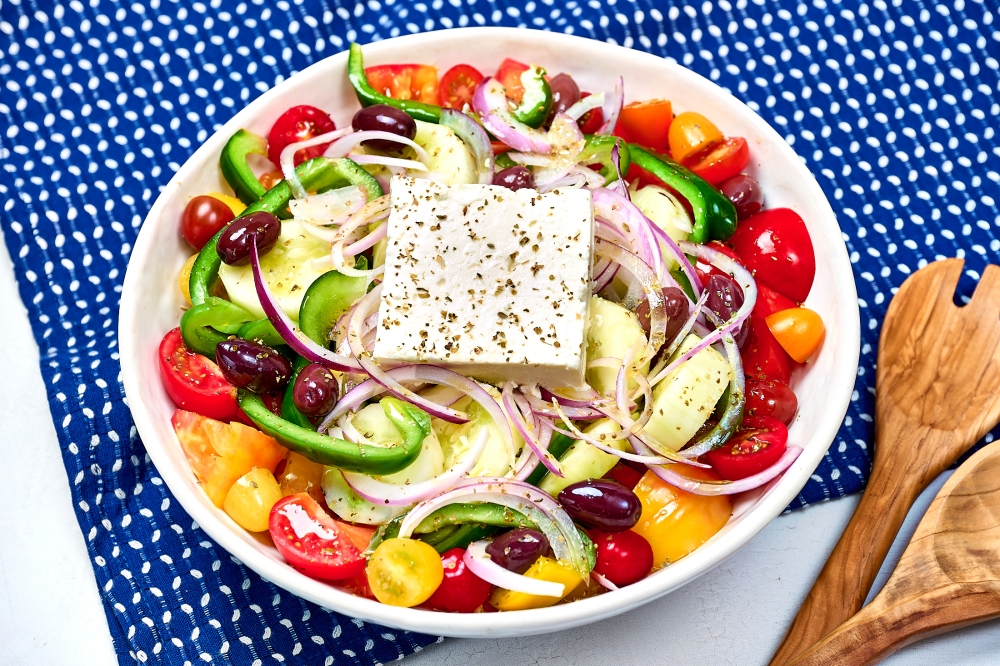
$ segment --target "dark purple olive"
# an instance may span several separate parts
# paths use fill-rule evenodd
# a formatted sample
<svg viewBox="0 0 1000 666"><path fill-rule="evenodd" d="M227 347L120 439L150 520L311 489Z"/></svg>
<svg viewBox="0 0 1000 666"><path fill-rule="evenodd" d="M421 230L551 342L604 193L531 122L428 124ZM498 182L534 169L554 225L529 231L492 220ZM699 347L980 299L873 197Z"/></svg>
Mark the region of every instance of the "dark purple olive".
<svg viewBox="0 0 1000 666"><path fill-rule="evenodd" d="M259 211L236 219L227 227L223 231L217 243L217 251L223 262L229 265L243 265L249 263L251 242L256 242L259 254L264 255L273 248L279 237L281 229L281 223L273 214L263 211Z"/></svg>
<svg viewBox="0 0 1000 666"><path fill-rule="evenodd" d="M539 531L527 528L519 528L496 537L486 548L486 552L490 555L493 562L508 570L521 573L548 551L549 543L546 537Z"/></svg>
<svg viewBox="0 0 1000 666"><path fill-rule="evenodd" d="M284 387L288 382L291 372L291 367L288 361L272 348L255 342L235 338L231 338L218 344L216 348L216 360L225 378L236 387L243 388L255 393L271 393Z"/></svg>
<svg viewBox="0 0 1000 666"><path fill-rule="evenodd" d="M352 122L353 129L357 131L379 131L391 133L412 140L416 133L416 125L414 119L404 111L385 104L378 104L361 109L354 116ZM385 152L398 151L403 148L404 144L387 139L369 139L361 145Z"/></svg>
<svg viewBox="0 0 1000 666"><path fill-rule="evenodd" d="M706 306L720 318L723 323L727 322L743 304L744 298L742 291L730 277L724 275L712 274L705 283L704 288L707 292ZM734 336L737 345L742 348L746 341L750 330L748 326L742 326Z"/></svg>
<svg viewBox="0 0 1000 666"><path fill-rule="evenodd" d="M295 406L303 414L308 417L315 417L324 415L330 412L336 404L339 392L337 381L329 369L316 363L312 363L301 370L295 379L292 390L292 399Z"/></svg>
<svg viewBox="0 0 1000 666"><path fill-rule="evenodd" d="M669 287L662 290L666 309L667 323L665 336L668 343L672 341L677 335L689 315L689 301L686 295L679 289L675 287ZM650 321L648 301L644 300L636 310L640 323L647 334L650 332Z"/></svg>
<svg viewBox="0 0 1000 666"><path fill-rule="evenodd" d="M581 98L581 93L579 87L570 75L564 73L560 73L549 81L552 95L552 100L551 115L564 112Z"/></svg>
<svg viewBox="0 0 1000 666"><path fill-rule="evenodd" d="M733 203L737 213L738 219L742 220L760 211L763 205L763 193L757 180L746 174L739 174L724 181L719 187L722 193Z"/></svg>
<svg viewBox="0 0 1000 666"><path fill-rule="evenodd" d="M534 178L532 173L524 166L517 165L500 171L495 174L492 182L493 185L502 186L514 191L526 188L534 188Z"/></svg>
<svg viewBox="0 0 1000 666"><path fill-rule="evenodd" d="M639 498L629 489L615 482L597 479L593 479L572 484L563 489L558 496L558 501L574 521L586 528L592 528L611 533L621 532L632 528L639 520L642 508Z"/></svg>

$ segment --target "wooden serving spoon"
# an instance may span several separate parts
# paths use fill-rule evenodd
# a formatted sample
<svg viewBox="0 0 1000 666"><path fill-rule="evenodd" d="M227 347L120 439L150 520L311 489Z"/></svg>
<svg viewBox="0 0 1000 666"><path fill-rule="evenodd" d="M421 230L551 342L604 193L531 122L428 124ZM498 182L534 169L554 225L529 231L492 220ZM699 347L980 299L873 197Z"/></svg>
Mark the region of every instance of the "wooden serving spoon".
<svg viewBox="0 0 1000 666"><path fill-rule="evenodd" d="M1000 266L988 265L969 304L960 308L953 303L954 294L964 263L961 259L947 259L930 264L906 279L888 308L880 340L876 382L876 407L874 461L870 480L855 513L809 593L770 665L785 666L855 614L861 607L881 565L911 505L927 485L1000 421Z"/></svg>
<svg viewBox="0 0 1000 666"><path fill-rule="evenodd" d="M934 499L886 585L869 605L793 662L794 666L861 666L875 663L908 644L926 637L1000 616L1000 442L996 442L976 453L955 472Z"/></svg>

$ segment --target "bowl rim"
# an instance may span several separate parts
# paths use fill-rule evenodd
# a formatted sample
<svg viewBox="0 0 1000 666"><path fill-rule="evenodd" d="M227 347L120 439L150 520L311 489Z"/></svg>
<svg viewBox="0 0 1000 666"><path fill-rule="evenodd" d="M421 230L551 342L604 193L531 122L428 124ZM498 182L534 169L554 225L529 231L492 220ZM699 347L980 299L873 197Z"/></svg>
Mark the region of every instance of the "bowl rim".
<svg viewBox="0 0 1000 666"><path fill-rule="evenodd" d="M389 606L345 592L307 577L247 544L217 515L218 511L185 492L171 492L193 519L220 546L264 578L293 593L319 605L362 620L421 633L459 637L523 636L572 628L628 611L673 591L712 569L743 547L781 512L802 489L834 440L849 406L854 379L850 389L828 398L822 427L814 430L802 454L777 482L772 484L752 508L753 518L740 521L720 539L712 538L696 550L698 557L685 557L636 584L605 594L549 608L506 613L460 614ZM124 280L119 315L119 342L123 384L138 433L154 433L153 416L142 402L128 397L137 397L143 380L138 363L126 363L126 359L140 359L144 351L135 348L131 327L136 323L140 302L136 288L140 267L155 259L157 248L148 229L154 225L178 186L204 162L206 154L218 154L229 135L262 107L269 107L297 79L322 68L346 67L346 50L317 61L273 87L238 112L202 144L176 172L163 189L147 215L134 246ZM795 164L796 175L823 205L821 210L812 212L840 231L833 209L818 183L789 145L766 121L717 84L678 64L649 53L627 49L633 59L671 70L671 75L707 86L729 110L742 116ZM441 38L445 31L452 38L467 36L470 40L500 39L531 32L533 37L560 48L621 53L624 47L573 35L537 30L497 27L470 27L410 34L365 45L366 59L374 60L382 53ZM856 287L844 240L823 250L834 253L838 271L851 277L838 283L836 291L852 304L850 321L838 322L838 334L847 353L837 364L852 364L852 373L856 378L860 349L860 323ZM173 466L162 444L154 438L144 439L146 450L168 488L184 488L182 475L190 472Z"/></svg>

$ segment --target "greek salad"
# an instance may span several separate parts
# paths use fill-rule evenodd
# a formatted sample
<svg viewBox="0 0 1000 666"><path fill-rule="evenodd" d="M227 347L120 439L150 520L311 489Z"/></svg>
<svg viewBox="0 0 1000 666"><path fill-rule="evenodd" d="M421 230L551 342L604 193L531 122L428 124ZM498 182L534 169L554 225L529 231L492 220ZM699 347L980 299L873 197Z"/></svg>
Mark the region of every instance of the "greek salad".
<svg viewBox="0 0 1000 666"><path fill-rule="evenodd" d="M163 385L177 407L171 423L206 497L243 528L268 537L291 566L308 576L386 604L451 612L493 612L539 608L619 589L685 557L723 528L732 516L734 496L763 486L782 474L802 450L786 441L798 403L789 381L821 346L825 326L817 313L803 306L816 272L813 248L802 218L789 209L765 209L760 183L746 172L751 150L745 138L725 136L700 109L677 113L666 98L630 101L621 78L592 93L580 90L572 75L506 59L491 77L466 64L445 72L421 63L365 67L360 46L351 45L347 75L361 104L349 126L337 128L327 109L296 105L278 116L266 137L241 128L218 156L221 175L232 190L193 197L182 213L179 231L194 250L178 278L187 307L158 350Z"/></svg>

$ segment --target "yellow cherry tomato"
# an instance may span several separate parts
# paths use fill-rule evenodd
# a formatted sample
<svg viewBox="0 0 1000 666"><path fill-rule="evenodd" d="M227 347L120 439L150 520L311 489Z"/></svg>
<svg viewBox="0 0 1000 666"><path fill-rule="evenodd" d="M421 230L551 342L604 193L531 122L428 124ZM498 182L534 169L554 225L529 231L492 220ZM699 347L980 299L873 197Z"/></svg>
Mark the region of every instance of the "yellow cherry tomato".
<svg viewBox="0 0 1000 666"><path fill-rule="evenodd" d="M368 582L377 600L384 604L402 607L411 607L419 605L431 597L440 585L444 575L441 557L433 547L421 541L407 538L392 538L384 541L376 548L370 559L366 570Z"/></svg>
<svg viewBox="0 0 1000 666"><path fill-rule="evenodd" d="M804 363L820 347L825 335L825 326L819 314L809 309L800 307L786 309L772 314L766 318L767 325L772 334L784 350L797 362Z"/></svg>
<svg viewBox="0 0 1000 666"><path fill-rule="evenodd" d="M190 277L191 272L198 255L196 254L188 258L181 270L178 277L178 283L181 291L188 305L192 304L189 287Z"/></svg>
<svg viewBox="0 0 1000 666"><path fill-rule="evenodd" d="M582 582L582 578L573 570L546 556L542 556L532 564L530 568L524 573L525 577L564 584L563 596L557 597L535 595L498 588L494 592L490 600L491 605L499 611L508 611L550 607L573 592Z"/></svg>
<svg viewBox="0 0 1000 666"><path fill-rule="evenodd" d="M255 532L267 531L270 511L274 505L282 496L281 490L271 471L265 468L255 468L238 479L229 490L222 505L226 512L235 522L248 531Z"/></svg>
<svg viewBox="0 0 1000 666"><path fill-rule="evenodd" d="M642 511L639 521L632 529L645 538L653 548L655 568L677 561L697 548L720 530L728 521L732 513L732 503L728 496L701 496L684 491L668 484L655 475L652 471L648 471L633 490L641 501ZM721 480L713 471L684 465L683 475L701 480Z"/></svg>
<svg viewBox="0 0 1000 666"><path fill-rule="evenodd" d="M278 477L283 496L306 492L320 503L323 499L323 492L321 488L321 482L324 471L324 466L312 461L298 453L290 451L285 460L285 464Z"/></svg>
<svg viewBox="0 0 1000 666"><path fill-rule="evenodd" d="M218 192L211 192L206 196L209 196L219 200L226 204L232 211L234 215L240 215L247 206L239 199L229 195Z"/></svg>
<svg viewBox="0 0 1000 666"><path fill-rule="evenodd" d="M712 122L702 115L694 112L684 112L674 118L669 128L668 139L671 155L675 161L682 163L688 158L717 143L724 138L722 133Z"/></svg>

